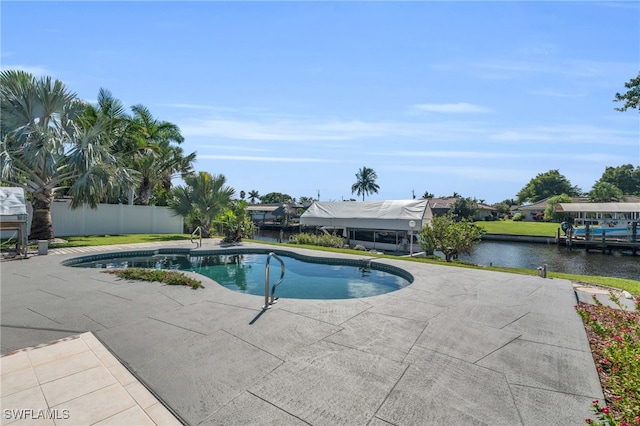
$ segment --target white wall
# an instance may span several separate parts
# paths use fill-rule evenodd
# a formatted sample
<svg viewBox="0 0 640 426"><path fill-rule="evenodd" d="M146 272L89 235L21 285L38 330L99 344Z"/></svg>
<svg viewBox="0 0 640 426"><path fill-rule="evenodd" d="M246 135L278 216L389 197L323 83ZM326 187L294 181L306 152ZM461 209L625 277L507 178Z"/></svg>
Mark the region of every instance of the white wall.
<svg viewBox="0 0 640 426"><path fill-rule="evenodd" d="M95 210L85 206L72 210L67 202L53 202L51 209L54 235L57 237L89 235L106 235L144 233L183 233L183 217L179 215L175 216L173 211L166 207L142 206L114 204L101 204ZM31 205L28 203L29 218L28 229L30 229Z"/></svg>

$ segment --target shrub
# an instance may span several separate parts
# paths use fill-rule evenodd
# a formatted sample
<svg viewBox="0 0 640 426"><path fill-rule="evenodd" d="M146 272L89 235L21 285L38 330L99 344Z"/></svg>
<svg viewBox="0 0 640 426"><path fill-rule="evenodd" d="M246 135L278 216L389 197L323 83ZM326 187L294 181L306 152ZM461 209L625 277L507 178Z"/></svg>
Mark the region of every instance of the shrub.
<svg viewBox="0 0 640 426"><path fill-rule="evenodd" d="M302 233L294 236L289 242L293 244L322 246L325 247L342 248L344 244L343 238L341 236L324 234L318 235L311 234L307 233Z"/></svg>
<svg viewBox="0 0 640 426"><path fill-rule="evenodd" d="M524 215L522 212L519 212L515 214L512 219L514 221L523 221L525 216Z"/></svg>
<svg viewBox="0 0 640 426"><path fill-rule="evenodd" d="M587 424L612 426L626 424L636 424L640 422L640 313L623 311L619 300L614 293L610 292L610 299L618 305L620 309L615 309L602 305L594 295L593 300L596 305L588 305L581 303L575 308L583 320L605 396L607 407L601 407L598 401L593 401L592 408L599 420L586 419Z"/></svg>
<svg viewBox="0 0 640 426"><path fill-rule="evenodd" d="M121 278L131 280L136 280L156 282L160 282L169 285L184 285L196 289L200 287L203 287L200 281L189 277L180 272L157 269L131 268L124 269L112 269L103 271L103 272L115 275Z"/></svg>

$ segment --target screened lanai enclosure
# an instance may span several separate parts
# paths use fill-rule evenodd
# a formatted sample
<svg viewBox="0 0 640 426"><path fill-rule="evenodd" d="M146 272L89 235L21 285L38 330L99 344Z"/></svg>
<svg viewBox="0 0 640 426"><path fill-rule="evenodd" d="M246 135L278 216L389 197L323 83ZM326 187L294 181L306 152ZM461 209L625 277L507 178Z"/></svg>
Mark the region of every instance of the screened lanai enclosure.
<svg viewBox="0 0 640 426"><path fill-rule="evenodd" d="M359 245L371 250L408 253L417 247L416 233L427 223L428 200L399 200L356 202L351 201L343 202L315 202L300 216L300 225L315 226L318 231L339 235L345 238L345 243L352 247Z"/></svg>

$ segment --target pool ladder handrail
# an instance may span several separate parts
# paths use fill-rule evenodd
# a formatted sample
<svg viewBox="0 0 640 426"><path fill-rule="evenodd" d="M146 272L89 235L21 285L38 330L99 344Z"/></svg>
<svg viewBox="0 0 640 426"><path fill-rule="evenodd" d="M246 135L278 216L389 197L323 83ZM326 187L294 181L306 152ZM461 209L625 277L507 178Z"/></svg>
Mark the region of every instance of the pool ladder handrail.
<svg viewBox="0 0 640 426"><path fill-rule="evenodd" d="M197 247L195 248L199 248L202 247L202 230L200 226L198 226L191 234L190 239L191 243L197 244L196 245ZM199 241L194 242L193 238L196 233L198 233L199 237Z"/></svg>
<svg viewBox="0 0 640 426"><path fill-rule="evenodd" d="M264 310L269 309L271 305L275 304L277 302L277 298L275 298L275 291L278 285L282 283L285 273L285 266L283 260L277 255L273 252L270 252L267 257L265 267L265 303L262 309ZM273 256L281 265L281 271L280 278L272 287L270 292L269 282L270 274L269 276L270 264L270 260Z"/></svg>

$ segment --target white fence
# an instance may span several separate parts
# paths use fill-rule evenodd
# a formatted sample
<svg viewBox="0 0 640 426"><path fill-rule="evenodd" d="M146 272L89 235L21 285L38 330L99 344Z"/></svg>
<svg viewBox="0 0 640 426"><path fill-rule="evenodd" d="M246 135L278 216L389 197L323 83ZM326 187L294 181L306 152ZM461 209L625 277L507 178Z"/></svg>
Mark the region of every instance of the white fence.
<svg viewBox="0 0 640 426"><path fill-rule="evenodd" d="M105 204L100 204L96 210L86 206L71 210L68 202L53 202L51 209L54 235L58 237L90 235L106 235L144 233L183 233L183 217L166 207ZM31 205L28 203L29 218L28 229L30 229Z"/></svg>

